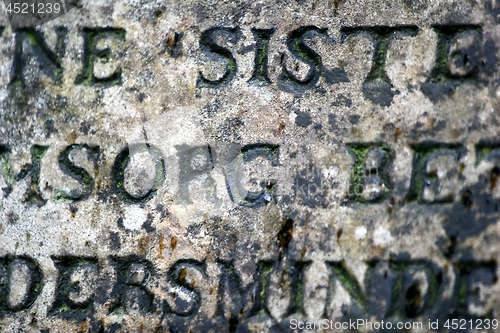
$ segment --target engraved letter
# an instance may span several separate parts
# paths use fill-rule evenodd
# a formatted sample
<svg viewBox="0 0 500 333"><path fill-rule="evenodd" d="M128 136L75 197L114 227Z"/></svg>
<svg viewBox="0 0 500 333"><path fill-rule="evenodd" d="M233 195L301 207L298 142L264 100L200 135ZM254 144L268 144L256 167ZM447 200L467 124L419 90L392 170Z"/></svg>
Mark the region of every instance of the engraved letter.
<svg viewBox="0 0 500 333"><path fill-rule="evenodd" d="M180 199L182 203L190 204L189 187L190 182L194 179L204 177L204 183L206 190L206 197L208 201L212 201L215 199L213 196L215 192L215 182L209 173L214 167L214 160L211 148L210 146L197 147L191 148L188 146L182 145L184 146L176 146L177 151L177 155L179 158L179 189Z"/></svg>
<svg viewBox="0 0 500 333"><path fill-rule="evenodd" d="M187 270L196 270L205 276L206 267L204 262L197 262L199 261L185 259L177 261L168 271L168 280L176 294L180 293L190 298L190 301L186 301L180 296L175 297L175 308L173 308L165 301L165 309L164 313L172 312L177 315L182 316L190 316L196 314L200 308L201 304L201 294L199 290L187 281Z"/></svg>
<svg viewBox="0 0 500 333"><path fill-rule="evenodd" d="M217 307L217 315L229 320L236 318L242 314L247 318L261 314L268 316L269 310L265 303L266 292L265 287L268 283L269 276L272 271L272 263L260 262L257 265L253 283L244 288L240 277L236 271L232 262L225 262L217 259L218 266L221 271L219 278L219 299Z"/></svg>
<svg viewBox="0 0 500 333"><path fill-rule="evenodd" d="M393 154L391 148L385 145L377 144L373 145L365 144L350 144L348 148L354 160L354 164L352 178L352 182L349 193L351 200L366 203L374 203L379 202L387 198L390 194L391 188L390 189L389 168L392 162Z"/></svg>
<svg viewBox="0 0 500 333"><path fill-rule="evenodd" d="M33 304L40 293L42 284L42 274L40 269L33 259L27 257L21 256L14 257L10 256L0 258L0 317L9 312L18 312L29 308Z"/></svg>
<svg viewBox="0 0 500 333"><path fill-rule="evenodd" d="M394 261L389 263L393 275L392 277L393 281L391 291L391 302L388 317L394 316L394 318L403 318L406 320L414 318L418 316L428 316L436 304L436 300L440 289L441 283L438 277L440 273L439 269L432 264L424 261Z"/></svg>
<svg viewBox="0 0 500 333"><path fill-rule="evenodd" d="M272 84L268 76L268 47L269 41L274 32L275 32L276 28L268 29L260 29L252 28L252 32L256 41L255 51L254 66L254 71L252 76L247 82L252 85L262 86L266 86Z"/></svg>
<svg viewBox="0 0 500 333"><path fill-rule="evenodd" d="M63 71L61 60L65 53L65 41L67 29L62 27L55 28L57 38L57 42L55 48L55 52L51 50L45 41L43 33L32 28L24 28L20 29L15 32L15 47L12 71L11 85L15 88L24 88L24 82L23 71L25 64L25 58L23 54L23 41L26 41L28 45L32 48L34 56L36 57L42 71L51 78L54 83L58 85L62 83Z"/></svg>
<svg viewBox="0 0 500 333"><path fill-rule="evenodd" d="M106 76L96 75L94 67L98 60L107 64L113 56L118 54L117 50L111 48L111 45L104 48L99 47L99 42L104 40L110 43L116 43L120 44L125 41L125 30L118 28L97 28L93 29L87 28L83 29L84 41L84 46L83 67L81 72L77 77L74 84L81 85L93 85L97 84L104 85L121 85L122 81L121 80L122 68L117 64L109 64L110 66L115 67L114 71Z"/></svg>
<svg viewBox="0 0 500 333"><path fill-rule="evenodd" d="M437 100L444 94L450 95L458 85L465 83L474 83L478 81L478 74L481 68L487 64L484 59L488 56L481 50L482 34L481 27L474 25L434 25L433 27L438 36L438 41L435 66L428 78L421 88L424 93L433 101Z"/></svg>
<svg viewBox="0 0 500 333"><path fill-rule="evenodd" d="M368 314L368 299L367 295L363 292L356 278L352 276L348 270L343 262L326 262L327 266L331 269L330 283L328 287L328 292L327 301L330 300L333 294L333 291L335 280L338 280L342 286L349 294L353 302L359 311L363 314ZM328 302L325 308L323 317L328 318L327 311Z"/></svg>
<svg viewBox="0 0 500 333"><path fill-rule="evenodd" d="M357 27L341 27L342 43L354 35L361 35L370 38L372 42L374 50L373 55L373 62L371 70L363 84L363 95L374 103L383 106L388 106L392 103L393 97L396 93L392 90L392 84L385 70L387 52L389 44L394 38L407 35L412 36L416 36L418 32L418 27L414 26L397 26L393 27L383 26L361 26Z"/></svg>
<svg viewBox="0 0 500 333"><path fill-rule="evenodd" d="M12 189L12 185L13 185L15 179L13 174L11 161L10 158L10 150L7 146L3 145L0 145L0 165L1 169L0 170L5 180L6 186L8 187L3 189L7 196L9 194Z"/></svg>
<svg viewBox="0 0 500 333"><path fill-rule="evenodd" d="M97 160L99 157L99 147L90 147L86 144L72 144L65 149L60 155L59 160L59 166L64 173L77 180L82 185L83 189L78 193L73 193L74 191L67 193L61 190L56 190L55 199L57 201L78 201L87 199L91 194L93 186L93 179L84 168L76 166L70 159L70 155L73 150L85 149L87 153L87 157L94 162L94 167L97 167Z"/></svg>
<svg viewBox="0 0 500 333"><path fill-rule="evenodd" d="M25 202L32 204L36 204L42 207L45 203L45 201L42 197L38 185L39 181L41 160L46 153L49 147L45 146L34 145L31 149L31 156L32 164L28 167L24 169L18 174L17 179L19 180L24 179L27 175L31 175L31 185L28 189L25 195Z"/></svg>
<svg viewBox="0 0 500 333"><path fill-rule="evenodd" d="M485 185L488 189L486 190L490 197L487 201L488 204L491 199L496 200L500 199L500 188L499 184L500 168L500 145L497 143L482 141L477 144L475 149L476 153L476 167L484 163L484 165L480 168L486 172L485 176L484 174ZM484 168L486 165L486 169Z"/></svg>
<svg viewBox="0 0 500 333"><path fill-rule="evenodd" d="M151 312L153 308L153 294L145 287L153 272L153 265L147 260L142 259L136 256L131 256L126 258L113 257L113 265L116 271L117 281L113 289L112 295L116 295L115 299L110 308L108 313L120 315L127 314L136 309L141 313L146 314Z"/></svg>
<svg viewBox="0 0 500 333"><path fill-rule="evenodd" d="M310 266L311 262L290 261L289 268L289 277L291 292L291 297L290 304L285 317L293 316L294 317L305 317L306 315L304 309L304 295L305 291L304 284L304 273L308 266Z"/></svg>
<svg viewBox="0 0 500 333"><path fill-rule="evenodd" d="M163 157L159 149L146 144L145 145L139 144L137 145L132 145L122 150L117 156L113 167L114 187L119 198L125 202L130 203L143 203L148 201L153 198L161 185L165 177L165 169ZM127 165L135 155L140 155L142 164L146 163L144 153L149 154L149 159L153 161L155 173L154 178L148 175L150 179L137 179L138 181L151 183L151 188L145 193L136 193L132 194L127 191L125 177Z"/></svg>
<svg viewBox="0 0 500 333"><path fill-rule="evenodd" d="M455 310L453 314L454 318L478 318L491 317L493 313L493 309L495 305L488 301L490 299L492 291L492 285L496 283L497 279L496 273L497 269L495 262L461 262L459 265L459 273L456 280L455 295L457 301Z"/></svg>
<svg viewBox="0 0 500 333"><path fill-rule="evenodd" d="M312 89L314 87L321 76L323 71L322 58L303 41L312 32L320 34L326 34L327 28L321 29L315 26L304 26L292 31L287 40L287 46L291 53L300 60L307 64L310 68L306 78L302 80L299 79L287 69L285 64L282 64L283 70L279 78L281 88L286 91L294 92L306 89Z"/></svg>
<svg viewBox="0 0 500 333"><path fill-rule="evenodd" d="M223 34L227 34L232 40L237 40L240 29L239 27L235 27L231 28L227 27L213 27L203 32L200 39L200 50L211 59L215 61L223 62L226 68L225 73L219 79L213 80L206 79L200 70L200 76L197 82L197 87L203 87L214 88L226 85L232 80L233 80L237 71L237 63L230 50L217 44L216 41L217 37Z"/></svg>
<svg viewBox="0 0 500 333"><path fill-rule="evenodd" d="M98 264L97 260L92 258L71 257L51 257L60 273L57 285L56 296L55 300L49 312L49 315L73 318L85 318L92 314L94 310L93 300L96 289L96 284L98 277Z"/></svg>
<svg viewBox="0 0 500 333"><path fill-rule="evenodd" d="M423 143L413 147L415 151L413 159L413 166L412 175L408 200L416 200L420 203L443 203L452 202L457 191L457 186L459 174L459 164L458 162L461 157L463 148L460 145L448 144Z"/></svg>
<svg viewBox="0 0 500 333"><path fill-rule="evenodd" d="M249 162L260 156L267 158L271 162L272 166L279 166L279 147L275 145L265 144L252 144L241 148L241 152L233 152L235 156L231 156L232 159L229 166L226 169L226 186L231 200L243 206L254 207L262 206L265 202L269 202L273 200L272 193L275 191L276 181L270 179L261 184L264 188L261 192L251 192L244 189L242 183L241 184L242 179L243 163Z"/></svg>

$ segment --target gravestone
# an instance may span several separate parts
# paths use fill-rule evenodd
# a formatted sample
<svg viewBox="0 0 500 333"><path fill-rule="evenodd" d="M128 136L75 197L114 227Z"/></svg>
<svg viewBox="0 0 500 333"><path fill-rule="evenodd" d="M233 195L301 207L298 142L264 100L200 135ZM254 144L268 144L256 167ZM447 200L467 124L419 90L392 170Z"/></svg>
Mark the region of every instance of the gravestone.
<svg viewBox="0 0 500 333"><path fill-rule="evenodd" d="M199 1L74 1L54 2L2 1L0 11L0 332L355 332L498 332L500 302L499 261L500 245L500 74L500 2L496 0L452 0ZM42 13L31 11L42 3Z"/></svg>

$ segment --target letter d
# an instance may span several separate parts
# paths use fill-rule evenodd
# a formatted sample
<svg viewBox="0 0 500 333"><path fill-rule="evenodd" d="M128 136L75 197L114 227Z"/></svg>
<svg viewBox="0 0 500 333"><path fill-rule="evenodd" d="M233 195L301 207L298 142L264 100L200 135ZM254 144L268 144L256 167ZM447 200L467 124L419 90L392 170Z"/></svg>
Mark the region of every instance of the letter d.
<svg viewBox="0 0 500 333"><path fill-rule="evenodd" d="M0 317L9 312L13 313L28 309L33 304L40 293L42 284L42 273L37 263L33 259L23 256L7 256L5 257L0 257ZM21 289L23 291L20 295L16 296L14 291Z"/></svg>

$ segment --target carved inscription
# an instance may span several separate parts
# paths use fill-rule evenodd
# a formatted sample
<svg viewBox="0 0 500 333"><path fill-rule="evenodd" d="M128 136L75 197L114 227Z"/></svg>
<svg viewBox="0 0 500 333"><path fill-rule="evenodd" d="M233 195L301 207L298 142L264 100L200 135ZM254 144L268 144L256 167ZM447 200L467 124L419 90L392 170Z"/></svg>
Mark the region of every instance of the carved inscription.
<svg viewBox="0 0 500 333"><path fill-rule="evenodd" d="M457 320L490 320L498 316L498 264L495 256L500 205L500 142L494 139L496 118L498 48L491 27L480 24L436 24L418 19L419 24L365 25L359 20L300 20L300 24L283 25L253 20L255 26L244 27L246 17L226 17L224 21L192 25L161 8L135 26L127 26L134 17L123 18L116 11L113 26L42 27L9 29L12 60L5 79L9 90L0 91L0 105L34 116L48 121L28 128L36 133L19 139L8 127L0 145L0 198L2 239L8 239L0 261L0 332L12 322L21 322L19 330L40 329L43 333L74 324L81 332L126 332L129 324L154 323L136 330L158 332L288 332L292 319L319 319L342 321L371 318L393 323ZM37 75L41 75L40 86L69 101L57 109L27 106L32 91L37 92ZM143 26L165 39L131 57L141 46L135 36ZM115 113L99 125L81 116L97 105L99 116ZM162 15L183 23L166 33L157 25ZM410 54L423 41L428 41L428 59ZM466 95L461 92L473 91L470 106L448 109ZM476 113L458 126L448 118L463 116L469 109ZM404 137L408 112L418 124ZM153 101L152 95L161 83L165 83L165 95ZM132 126L143 125L144 143L127 143L140 141ZM146 128L152 123L160 129L148 138ZM65 122L72 132L48 127ZM121 127L116 136L106 132L108 125ZM174 67L180 75L176 82L166 70ZM404 52L392 52L405 43L414 43ZM189 112L182 114L175 109L178 100ZM85 103L74 103L72 88ZM139 70L126 67L145 59ZM178 127L187 132L176 143ZM1 40L8 40L4 27L0 27ZM404 0L405 6L428 6ZM256 115L247 106L263 108ZM425 7L418 16L436 10ZM410 104L423 99L422 108ZM152 79L146 90L141 82ZM404 71L403 80L393 74ZM27 68L35 63L39 70Z"/></svg>
<svg viewBox="0 0 500 333"><path fill-rule="evenodd" d="M361 144L353 144L348 147L354 159L355 164L353 169L352 184L350 190L350 194L353 200L366 203L371 202L379 202L387 198L390 194L391 187L388 170L393 157L393 153L390 147L382 144L369 145Z"/></svg>
<svg viewBox="0 0 500 333"><path fill-rule="evenodd" d="M241 176L241 169L242 163L250 162L260 156L264 157L270 161L273 166L279 166L279 147L274 145L262 144L254 144L243 147L238 155L232 156L230 164L227 169L226 176L226 186L231 199L232 200L242 206L257 207L262 205L266 202L272 201L272 193L276 184L276 180L271 179L263 181L262 186L264 189L259 192L254 192L248 191L242 187Z"/></svg>
<svg viewBox="0 0 500 333"><path fill-rule="evenodd" d="M24 75L25 60L24 51L24 47L30 47L38 61L44 74L50 77L55 84L61 84L63 75L62 59L65 54L67 29L63 27L56 27L57 43L54 51L50 49L45 41L43 33L33 28L26 28L16 31L15 36L15 48L14 59L12 67L11 83L14 87L23 88L25 84Z"/></svg>
<svg viewBox="0 0 500 333"><path fill-rule="evenodd" d="M468 206L473 196L482 193L485 189L495 201L499 196L497 189L500 159L497 144L479 143L476 148L477 164L486 163L490 164L489 175L482 175L491 187L479 186L473 194L470 189L460 187L463 177L465 149L461 144L444 144L428 142L413 145L414 155L407 199L422 204L452 203L457 201L460 194L463 205ZM195 179L202 180L208 202L214 202L216 187L211 172L217 163L228 163L224 166L226 186L230 199L239 205L257 208L268 203L275 202L280 179L265 179L260 182L261 191L248 191L243 185L243 172L245 165L260 157L266 159L273 168L280 168L279 145L257 143L230 149L227 156L220 156L219 162L215 157L215 153L210 146L193 147L185 146L177 146L179 161L179 201L184 204L191 204L189 185ZM158 148L145 144L137 144L125 148L116 156L112 171L114 190L120 200L129 204L137 204L147 202L154 197L166 178L164 157ZM346 195L349 200L361 203L380 203L390 198L392 189L391 180L391 167L394 157L394 152L390 145L383 143L355 143L346 145L353 159L350 184ZM35 144L30 150L32 163L21 170L17 176L13 175L9 146L0 144L1 174L7 187L2 190L8 195L17 181L26 180L29 185L25 195L25 203L41 206L46 202L41 196L39 184L41 161L50 147ZM86 157L96 165L100 155L99 147L91 147L86 144L74 144L67 147L60 153L59 164L61 170L80 184L80 189L68 192L58 189L54 190L54 201L59 202L71 202L87 200L92 193L94 186L93 177L83 168L76 165L70 158L71 153L77 151L86 151ZM328 190L318 169L311 165L308 169L298 172L293 180L295 196L300 204L313 208L319 205L324 207L328 206L325 196ZM151 162L153 172L149 174L145 171L137 171L130 163L138 165ZM127 182L130 177L140 182L141 189L131 192Z"/></svg>
<svg viewBox="0 0 500 333"><path fill-rule="evenodd" d="M138 311L143 314L151 313L153 309L153 296L150 291L145 287L153 272L153 266L150 262L137 256L132 256L125 258L115 257L111 260L117 273L116 282L112 294L116 296L109 309L110 314L124 315L133 311Z"/></svg>
<svg viewBox="0 0 500 333"><path fill-rule="evenodd" d="M42 273L39 267L33 259L25 256L8 256L0 259L0 317L10 313L16 313L27 309L31 307L41 292L42 282Z"/></svg>
<svg viewBox="0 0 500 333"><path fill-rule="evenodd" d="M414 147L416 152L414 156L412 180L409 198L411 200L418 200L419 202L430 203L449 202L453 201L456 190L456 184L458 180L459 172L459 166L458 161L462 152L460 145L449 145L427 144L425 143Z"/></svg>
<svg viewBox="0 0 500 333"><path fill-rule="evenodd" d="M263 86L271 84L268 74L268 50L269 42L272 36L276 30L276 28L266 29L260 29L252 28L252 32L255 40L256 40L255 54L254 65L254 71L252 76L247 83L259 86Z"/></svg>
<svg viewBox="0 0 500 333"><path fill-rule="evenodd" d="M29 176L30 180L30 185L25 195L25 202L30 204L43 205L45 200L41 197L39 187L39 178L40 174L41 160L46 153L49 148L48 146L44 146L34 145L31 149L31 156L32 164L25 168L21 170L17 177L18 180L21 180Z"/></svg>
<svg viewBox="0 0 500 333"><path fill-rule="evenodd" d="M97 84L106 85L120 85L122 81L122 70L120 66L109 74L102 76L97 76L94 69L94 65L98 60L102 62L107 63L112 60L112 56L116 57L117 48L112 49L111 46L100 48L98 46L99 41L104 40L121 43L125 40L125 30L117 28L88 28L83 30L84 40L84 54L82 71L75 80L75 84L80 85L93 85Z"/></svg>
<svg viewBox="0 0 500 333"><path fill-rule="evenodd" d="M130 203L141 203L146 202L152 198L156 193L159 187L163 182L165 175L165 168L163 158L160 151L156 148L148 145L135 145L133 146L124 148L117 156L113 167L114 181L114 188L119 198L124 201ZM130 194L127 190L125 184L125 170L131 160L131 151L136 154L140 154L143 153L149 155L152 159L154 163L155 173L152 187L145 193Z"/></svg>
<svg viewBox="0 0 500 333"><path fill-rule="evenodd" d="M310 68L305 79L301 80L299 79L287 69L285 65L283 65L282 73L280 76L280 86L286 91L294 91L301 88L312 89L318 81L323 71L322 59L316 52L304 43L304 39L308 33L312 33L325 34L327 29L321 29L315 26L305 26L307 27L302 27L291 32L287 40L287 44L288 48L293 55L308 65Z"/></svg>
<svg viewBox="0 0 500 333"><path fill-rule="evenodd" d="M58 271L59 276L54 300L48 315L80 320L94 314L95 304L106 302L107 314L120 317L135 312L141 315L158 315L169 318L171 324L188 323L198 314L202 302L209 302L205 297L214 297L217 301L214 317L222 320L224 326L236 327L253 318L278 322L286 318L303 318L306 314L304 305L308 296L304 291L307 281L306 276L311 269L311 262L284 259L257 262L251 284L244 285L235 263L218 259L210 264L218 268L218 293L205 293L193 282L192 277L207 279L207 263L189 259L182 259L173 264L166 272L160 272L147 260L139 256L111 257L109 261L115 276L112 280L112 290L109 302L96 294L102 283L107 283L107 279L102 277L102 267L95 258L65 256L52 258ZM457 261L453 270L445 270L431 261L400 258L392 261L372 260L364 263L367 268L364 276L354 275L344 261L329 261L325 263L329 272L323 318L331 318L336 306L342 306L333 301L340 288L347 292L352 301L349 308L343 308L344 314L358 319L371 316L393 322L422 318L460 318L469 319L486 318L491 315L492 305L484 302L488 289L497 279L497 268L494 262ZM9 316L21 313L33 306L42 289L42 273L37 263L29 257L8 256L0 260L0 286L3 290L0 305L0 315ZM286 311L277 317L269 302L270 292L289 289ZM175 297L163 298L151 292L151 280L165 285ZM276 276L282 278L281 286L270 287ZM156 278L166 273L167 280L161 282ZM444 290L453 290L452 295L446 294ZM217 320L214 325L219 325L221 321Z"/></svg>
<svg viewBox="0 0 500 333"><path fill-rule="evenodd" d="M58 289L56 293L56 298L49 312L49 315L73 318L85 318L93 312L94 302L94 298L96 290L96 284L98 276L98 264L96 259L91 258L67 257L53 257L54 262L59 272Z"/></svg>
<svg viewBox="0 0 500 333"><path fill-rule="evenodd" d="M438 38L435 65L421 89L434 103L443 96L451 94L458 85L486 82L493 73L497 61L495 44L483 36L483 28L478 25L432 25L432 29ZM343 26L339 28L341 45L355 36L368 37L372 43L373 48L371 69L363 84L363 95L373 103L385 107L390 106L394 96L400 92L395 90L386 72L386 59L391 42L397 38L410 38L418 36L421 27L410 25L396 25L394 26ZM77 85L101 86L122 85L122 69L120 64L121 50L126 42L126 31L121 28L99 27L87 27L80 31L84 40L82 69L73 82ZM286 44L289 51L295 58L309 67L305 78L301 79L288 69L282 55L281 70L276 83L279 88L285 91L299 94L317 87L320 76L325 76L325 83L351 82L343 69L337 68L326 70L323 65L323 59L306 40L318 35L334 42L328 29L311 25L300 27L287 33ZM24 90L25 47L31 48L35 59L45 74L58 86L62 83L64 69L62 66L68 30L64 27L56 27L57 43L53 49L47 45L43 33L33 28L22 28L14 31L15 36L13 64L11 70L11 86ZM239 69L237 61L229 44L234 44L242 38L243 32L239 26L214 26L202 32L199 38L199 50L211 60L220 63L224 68L222 75L211 74L208 68L201 68L196 83L197 88L210 88L215 89L226 86L233 82ZM251 28L255 44L253 73L248 81L248 85L267 86L273 83L269 76L269 45L274 42L277 26L264 29ZM97 73L95 67L96 62L105 67ZM184 33L175 33L173 41L179 40ZM4 30L0 26L0 33Z"/></svg>
<svg viewBox="0 0 500 333"><path fill-rule="evenodd" d="M60 168L64 173L77 180L81 184L83 188L80 193L66 193L60 190L56 192L54 197L56 201L62 200L71 201L85 200L89 197L94 186L94 180L85 169L79 167L72 162L69 155L74 151L84 149L87 153L88 159L94 161L94 167L97 167L97 161L99 157L99 147L90 148L87 144L74 144L69 146L60 154L59 163Z"/></svg>
<svg viewBox="0 0 500 333"><path fill-rule="evenodd" d="M434 25L433 28L438 36L437 55L435 66L426 82L422 87L422 91L433 100L440 98L441 94L450 95L456 86L465 83L476 83L479 79L479 72L489 71L489 63L486 59L488 56L480 51L480 44L482 40L482 27L475 25ZM459 36L466 41L464 45L457 42Z"/></svg>
<svg viewBox="0 0 500 333"><path fill-rule="evenodd" d="M378 26L374 27L341 27L342 42L344 42L353 36L359 35L367 37L371 39L373 46L373 62L371 70L363 84L363 95L374 103L383 106L388 106L392 103L393 96L397 93L392 90L392 84L385 71L386 58L389 44L393 38L404 36L416 36L418 32L418 27L414 26L398 26L394 27L384 26Z"/></svg>
<svg viewBox="0 0 500 333"><path fill-rule="evenodd" d="M179 146L177 147L180 168L179 181L180 190L179 188L181 202L187 203L191 203L189 193L189 186L192 180L204 176L204 183L206 190L206 196L208 201L213 201L214 199L215 184L214 180L209 173L214 167L214 155L210 146L198 147Z"/></svg>
<svg viewBox="0 0 500 333"><path fill-rule="evenodd" d="M219 45L215 41L216 37L221 34L227 34L233 41L237 40L239 31L240 31L239 27L228 28L224 27L213 27L202 33L200 40L200 50L213 60L218 60L224 62L226 68L224 73L220 78L212 80L206 78L201 71L200 73L200 77L197 83L197 87L209 87L213 88L228 84L235 76L237 69L237 64L235 59L228 49Z"/></svg>

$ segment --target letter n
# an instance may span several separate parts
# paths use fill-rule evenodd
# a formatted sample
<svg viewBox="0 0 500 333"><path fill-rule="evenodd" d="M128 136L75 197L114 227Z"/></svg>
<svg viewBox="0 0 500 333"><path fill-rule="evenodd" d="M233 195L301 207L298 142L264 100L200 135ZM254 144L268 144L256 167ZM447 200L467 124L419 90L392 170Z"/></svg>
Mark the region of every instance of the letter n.
<svg viewBox="0 0 500 333"><path fill-rule="evenodd" d="M65 42L67 29L63 27L56 27L55 29L57 40L54 50L51 50L45 41L43 32L30 28L24 28L20 29L15 32L15 46L13 63L12 68L11 80L10 84L15 88L23 88L25 84L23 75L23 71L26 64L24 52L24 46L27 45L32 49L32 53L36 59L42 71L52 79L53 83L58 85L62 83L63 74L62 59L65 53Z"/></svg>
<svg viewBox="0 0 500 333"><path fill-rule="evenodd" d="M327 302L323 316L324 318L328 318L327 312L328 302L332 299L333 293L334 283L338 280L342 286L349 294L352 300L355 310L361 317L369 312L368 298L363 291L355 277L353 277L346 267L344 262L326 262L327 268L328 266L331 272L327 298Z"/></svg>

